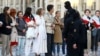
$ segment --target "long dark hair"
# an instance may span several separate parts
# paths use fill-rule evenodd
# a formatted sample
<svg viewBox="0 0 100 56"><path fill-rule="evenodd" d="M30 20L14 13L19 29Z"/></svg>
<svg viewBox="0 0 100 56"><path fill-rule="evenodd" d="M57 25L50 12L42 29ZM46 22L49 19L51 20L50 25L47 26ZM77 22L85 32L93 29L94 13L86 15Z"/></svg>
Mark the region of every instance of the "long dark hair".
<svg viewBox="0 0 100 56"><path fill-rule="evenodd" d="M3 11L3 12L5 16L6 24L10 23L8 22L11 21L12 21L8 13L7 12L10 8L9 7L5 7Z"/></svg>
<svg viewBox="0 0 100 56"><path fill-rule="evenodd" d="M32 10L32 8L28 7L27 7L25 11L24 17L29 17L34 20L35 20L34 17L31 12Z"/></svg>
<svg viewBox="0 0 100 56"><path fill-rule="evenodd" d="M32 8L28 7L27 7L25 11L24 17L25 16L30 16L31 14Z"/></svg>

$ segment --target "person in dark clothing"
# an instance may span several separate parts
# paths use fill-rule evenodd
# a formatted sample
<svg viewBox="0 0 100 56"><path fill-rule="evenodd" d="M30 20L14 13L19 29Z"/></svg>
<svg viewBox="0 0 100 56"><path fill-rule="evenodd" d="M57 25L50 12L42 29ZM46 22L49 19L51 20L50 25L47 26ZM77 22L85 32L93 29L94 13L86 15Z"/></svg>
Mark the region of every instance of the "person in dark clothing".
<svg viewBox="0 0 100 56"><path fill-rule="evenodd" d="M18 24L17 28L18 34L18 44L19 42L18 46L18 50L17 55L22 56L24 52L23 53L25 44L25 38L26 28L26 24L24 20L23 19L23 15L22 11L18 11L17 15L18 17L16 20Z"/></svg>
<svg viewBox="0 0 100 56"><path fill-rule="evenodd" d="M68 10L65 16L64 21L64 28L63 35L65 39L66 37L67 47L67 55L70 56L84 56L84 44L86 41L86 30L85 26L82 21L80 16L79 12L74 9L72 9L72 8L69 1L66 1L65 4L65 8L68 9Z"/></svg>
<svg viewBox="0 0 100 56"><path fill-rule="evenodd" d="M2 43L3 41L2 50L2 56L7 56L9 53L9 46L10 36L12 29L11 25L12 21L12 20L9 15L10 11L9 7L5 7L2 14L0 16L0 21L4 22L3 23L2 28L1 26L1 30L0 33L1 31Z"/></svg>

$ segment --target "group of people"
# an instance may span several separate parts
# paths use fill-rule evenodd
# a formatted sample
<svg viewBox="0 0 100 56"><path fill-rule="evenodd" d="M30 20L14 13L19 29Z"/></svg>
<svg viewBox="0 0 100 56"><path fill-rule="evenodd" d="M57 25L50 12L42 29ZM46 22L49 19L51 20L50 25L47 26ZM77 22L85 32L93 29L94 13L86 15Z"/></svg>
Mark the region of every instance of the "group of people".
<svg viewBox="0 0 100 56"><path fill-rule="evenodd" d="M62 44L63 40L62 41L62 36L63 22L60 21L61 17L60 19L60 11L56 11L55 16L56 17L53 17L54 7L53 5L48 5L47 8L48 13L44 14L44 9L42 8L37 9L36 14L37 15L33 15L32 13L32 9L31 7L27 7L24 14L23 13L22 11L18 11L17 13L17 10L13 8L5 7L3 11L4 12L0 14L0 36L2 39L2 56L8 56L6 55L14 56L13 51L14 47L17 50L16 53L17 56L29 56L31 52L32 54L33 52L36 56L40 56L40 54L45 54L47 56L52 56L52 50L53 48L55 49L54 44L56 44L59 48ZM59 54L60 50L59 49L58 47L58 50L57 54ZM53 50L53 51L55 54L55 50Z"/></svg>
<svg viewBox="0 0 100 56"><path fill-rule="evenodd" d="M91 15L91 11L89 9L85 9L84 13L85 14L81 17L78 11L72 8L70 2L66 1L68 2L65 2L65 7L67 10L67 11L64 18L64 26L63 35L66 40L67 44L67 55L70 56L86 56L84 55L88 56L91 55L89 56L93 55L97 56L98 47L100 44L100 10L96 10L94 15L92 17Z"/></svg>
<svg viewBox="0 0 100 56"><path fill-rule="evenodd" d="M100 19L99 21L100 15L100 11L98 10L96 11L94 16L92 18L91 15L91 11L88 9L85 10L84 13L85 14L82 18L80 15L78 11L72 8L70 2L68 1L66 1L65 4L66 11L63 19L61 19L60 15L61 17L60 11L56 11L55 14L55 18L53 15L54 10L54 6L50 4L50 5L47 6L47 11L49 12L45 14L44 11L44 9L42 8L37 9L36 14L37 15L33 15L32 13L32 9L31 7L27 7L24 14L23 13L22 11L18 11L17 13L16 9L7 7L4 8L3 13L0 14L0 36L2 39L2 56L6 56L10 54L10 56L14 56L12 52L13 52L12 49L15 48L17 49L16 55L19 56L29 56L31 52L35 54L36 56L40 56L40 54L45 54L45 56L52 56L52 51L54 54L54 56L61 56L59 55L60 49L58 48L63 47L64 49L66 43L67 45L67 55L70 56L84 56L84 50L85 48L87 52L90 51L94 51L96 53L97 51L100 39L99 33L100 31ZM58 53L55 53L55 46L56 44L57 52ZM63 53L65 54L65 48L64 50L63 48Z"/></svg>

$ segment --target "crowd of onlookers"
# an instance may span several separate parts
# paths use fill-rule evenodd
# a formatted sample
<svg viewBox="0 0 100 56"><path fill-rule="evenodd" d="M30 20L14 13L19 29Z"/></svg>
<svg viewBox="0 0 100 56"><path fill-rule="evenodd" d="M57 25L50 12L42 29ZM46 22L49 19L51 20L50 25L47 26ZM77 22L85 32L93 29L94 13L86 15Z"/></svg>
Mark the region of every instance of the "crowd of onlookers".
<svg viewBox="0 0 100 56"><path fill-rule="evenodd" d="M95 15L93 16L91 16L91 11L88 9L87 8L84 12L84 16L82 17L80 17L80 15L78 11L72 8L70 3L71 2L67 1L65 3L65 8L67 9L64 14L65 14L63 19L61 19L61 13L60 11L56 11L55 14L55 18L53 15L54 10L54 6L50 4L50 5L47 6L47 12L46 14L43 8L41 8L37 9L36 14L35 16L33 12L32 14L32 9L31 7L27 7L24 14L22 11L17 11L17 10L13 8L7 7L4 8L3 13L0 14L0 36L2 39L2 56L8 56L6 55L14 56L13 53L13 48L16 48L16 55L19 56L29 56L31 52L32 54L33 52L36 56L40 56L40 54L45 54L45 56L52 56L53 53L53 56L61 56L60 53L61 50L65 56L84 56L84 48L86 54L89 54L89 52L93 52L93 53L97 54L98 47L100 40L100 11L98 10L95 11ZM67 55L64 51L67 50ZM67 49L66 49L66 45L67 45ZM63 49L60 49L61 48Z"/></svg>

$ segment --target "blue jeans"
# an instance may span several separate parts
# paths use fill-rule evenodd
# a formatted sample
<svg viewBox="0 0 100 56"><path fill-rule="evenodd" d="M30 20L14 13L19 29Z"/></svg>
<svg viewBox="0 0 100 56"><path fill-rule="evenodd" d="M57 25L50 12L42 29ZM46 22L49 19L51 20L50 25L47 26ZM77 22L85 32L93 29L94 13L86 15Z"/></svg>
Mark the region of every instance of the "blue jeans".
<svg viewBox="0 0 100 56"><path fill-rule="evenodd" d="M19 36L18 39L18 44L17 51L17 55L23 55L24 54L25 44L25 36Z"/></svg>
<svg viewBox="0 0 100 56"><path fill-rule="evenodd" d="M58 43L56 44L54 44L53 51L54 54L59 54L61 49L60 49L62 45Z"/></svg>

